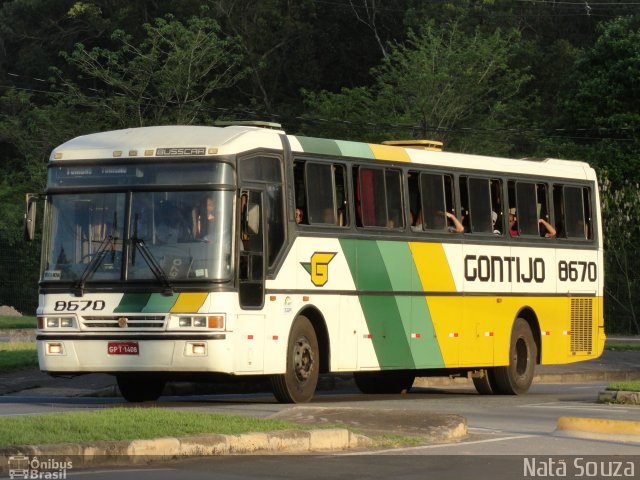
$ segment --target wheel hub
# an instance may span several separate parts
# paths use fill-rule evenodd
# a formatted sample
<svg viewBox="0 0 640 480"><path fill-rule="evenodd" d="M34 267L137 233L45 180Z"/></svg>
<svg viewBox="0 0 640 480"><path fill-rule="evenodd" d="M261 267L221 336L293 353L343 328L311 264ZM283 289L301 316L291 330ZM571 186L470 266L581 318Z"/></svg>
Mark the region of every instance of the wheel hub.
<svg viewBox="0 0 640 480"><path fill-rule="evenodd" d="M296 341L294 353L294 369L296 377L300 381L306 381L310 376L313 370L314 362L313 352L310 344L306 337L301 337Z"/></svg>

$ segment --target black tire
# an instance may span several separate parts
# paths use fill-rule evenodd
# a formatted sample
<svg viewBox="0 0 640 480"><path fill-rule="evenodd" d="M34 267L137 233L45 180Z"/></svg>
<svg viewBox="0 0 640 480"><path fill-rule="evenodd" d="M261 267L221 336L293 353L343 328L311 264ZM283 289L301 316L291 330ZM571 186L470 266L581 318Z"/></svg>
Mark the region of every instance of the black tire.
<svg viewBox="0 0 640 480"><path fill-rule="evenodd" d="M482 376L475 377L477 376L472 377L473 383L478 393L482 395L490 395L496 393L496 388L495 381L493 375L492 369L481 369Z"/></svg>
<svg viewBox="0 0 640 480"><path fill-rule="evenodd" d="M282 403L304 403L311 400L315 392L318 381L320 364L319 351L316 333L308 317L302 316L297 317L290 332L287 353L286 373L271 376L271 381L273 392L277 400Z"/></svg>
<svg viewBox="0 0 640 480"><path fill-rule="evenodd" d="M117 375L117 381L118 387L122 396L129 402L138 402L155 401L161 396L166 384L166 380L161 377L133 375Z"/></svg>
<svg viewBox="0 0 640 480"><path fill-rule="evenodd" d="M527 392L533 380L537 355L537 347L529 324L523 318L518 318L514 323L511 334L510 348L509 353L509 366L495 367L490 374L494 382L494 393L509 395L516 395L523 394Z"/></svg>
<svg viewBox="0 0 640 480"><path fill-rule="evenodd" d="M362 393L369 394L396 394L405 392L410 390L415 380L415 373L408 371L377 371L373 372L354 372L354 380L356 385Z"/></svg>

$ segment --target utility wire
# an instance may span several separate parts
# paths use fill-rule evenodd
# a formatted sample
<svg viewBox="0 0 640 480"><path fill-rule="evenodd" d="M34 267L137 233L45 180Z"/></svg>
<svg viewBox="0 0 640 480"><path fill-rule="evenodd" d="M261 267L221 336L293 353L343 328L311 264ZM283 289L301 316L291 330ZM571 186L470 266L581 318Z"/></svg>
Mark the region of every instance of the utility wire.
<svg viewBox="0 0 640 480"><path fill-rule="evenodd" d="M633 133L638 132L639 128L633 127L623 127L611 129L601 127L568 129L564 128L543 129L538 127L518 128L444 127L425 127L417 124L394 122L359 122L341 119L312 117L307 115L285 115L274 113L268 113L242 106L232 107L218 107L208 106L203 108L195 108L200 111L224 116L245 115L258 119L268 118L281 123L290 123L318 125L327 124L337 124L373 130L386 130L425 131L435 135L442 134L463 133L475 135L491 135L500 134L544 136L546 138L560 138L584 141L597 141L636 142L634 138L607 136L608 132L626 132ZM49 90L10 84L0 84L0 88L5 88L39 94L49 95L53 97L64 97L69 95L68 91L56 89L52 82L40 78L10 73L6 74L12 78L32 80L39 83L49 83ZM91 100L105 101L109 98L104 90L92 88L85 88L93 93L89 95L81 89L76 90L85 98ZM142 100L146 101L148 106L162 107L167 105L178 106L179 102L169 100L165 103L161 103L148 96L141 96ZM126 96L120 92L115 92L111 95ZM67 82L63 86L72 87ZM93 107L97 105L84 105Z"/></svg>

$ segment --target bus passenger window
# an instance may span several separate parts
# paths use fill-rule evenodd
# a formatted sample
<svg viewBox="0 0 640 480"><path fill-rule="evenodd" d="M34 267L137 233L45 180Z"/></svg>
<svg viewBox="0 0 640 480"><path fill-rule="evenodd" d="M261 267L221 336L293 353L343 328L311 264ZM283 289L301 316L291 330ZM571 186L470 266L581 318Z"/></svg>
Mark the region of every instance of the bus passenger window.
<svg viewBox="0 0 640 480"><path fill-rule="evenodd" d="M551 223L551 219L548 206L547 187L545 184L540 183L536 185L537 193L537 212L538 220L539 236L546 238L552 238L556 236L556 230Z"/></svg>
<svg viewBox="0 0 640 480"><path fill-rule="evenodd" d="M449 175L424 173L420 175L420 182L422 202L422 219L425 229L437 231L449 231L449 228L454 228L454 224L450 224L451 220L448 220L447 214L455 215L455 210L453 198L453 178Z"/></svg>
<svg viewBox="0 0 640 480"><path fill-rule="evenodd" d="M492 185L491 180L480 178L468 178L465 183L461 177L461 191L466 182L468 190L469 212L469 221L465 217L465 222L470 222L471 232L494 233L494 214L497 221L497 214L494 209L494 204L499 203L492 200ZM467 225L464 226L466 231Z"/></svg>
<svg viewBox="0 0 640 480"><path fill-rule="evenodd" d="M588 188L573 186L554 185L554 206L556 209L556 222L560 221L563 228L562 230L564 238L579 240L591 239L590 197L590 193Z"/></svg>
<svg viewBox="0 0 640 480"><path fill-rule="evenodd" d="M583 187L582 191L583 193L583 204L584 214L585 218L584 227L585 238L591 241L593 233L593 222L591 204L591 190L587 187Z"/></svg>
<svg viewBox="0 0 640 480"><path fill-rule="evenodd" d="M419 172L409 172L407 179L408 183L409 206L409 226L412 231L422 231L424 224L422 210L422 204L419 180Z"/></svg>
<svg viewBox="0 0 640 480"><path fill-rule="evenodd" d="M307 162L305 174L306 196L308 208L307 214L309 224L315 224L336 225L336 214L334 200L333 178L332 165Z"/></svg>
<svg viewBox="0 0 640 480"><path fill-rule="evenodd" d="M400 171L389 169L362 167L355 167L354 181L356 182L356 212L358 224L364 227L402 228L404 224L402 212L402 199L400 177Z"/></svg>
<svg viewBox="0 0 640 480"><path fill-rule="evenodd" d="M400 228L404 227L402 207L402 199L401 178L400 171L387 169L385 172L387 219L387 228Z"/></svg>
<svg viewBox="0 0 640 480"><path fill-rule="evenodd" d="M301 224L343 226L348 226L348 210L345 168L341 165L310 162L294 162L294 173L296 216L296 223Z"/></svg>
<svg viewBox="0 0 640 480"><path fill-rule="evenodd" d="M343 165L333 165L334 182L337 218L337 225L345 227L349 225L348 210L348 201L345 168Z"/></svg>
<svg viewBox="0 0 640 480"><path fill-rule="evenodd" d="M536 184L525 182L516 182L516 189L517 216L520 235L539 235L537 207Z"/></svg>
<svg viewBox="0 0 640 480"><path fill-rule="evenodd" d="M490 181L491 197L491 209L492 231L494 235L501 235L504 230L503 205L502 198L502 181L498 179L493 179Z"/></svg>
<svg viewBox="0 0 640 480"><path fill-rule="evenodd" d="M295 161L293 166L294 178L294 202L295 206L294 219L297 224L308 224L308 217L306 214L307 207L306 200L305 175L305 162Z"/></svg>

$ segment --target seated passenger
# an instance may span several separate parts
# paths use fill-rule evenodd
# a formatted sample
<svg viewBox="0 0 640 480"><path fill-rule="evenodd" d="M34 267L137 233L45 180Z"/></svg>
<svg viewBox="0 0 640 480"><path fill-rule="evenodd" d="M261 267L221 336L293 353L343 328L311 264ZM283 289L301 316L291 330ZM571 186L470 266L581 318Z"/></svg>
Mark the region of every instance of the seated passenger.
<svg viewBox="0 0 640 480"><path fill-rule="evenodd" d="M554 237L557 233L555 228L548 222L541 218L538 221L539 224L543 226L546 231L545 233L544 231L544 237L546 238L550 238ZM543 231L541 230L540 232L542 236L543 235Z"/></svg>
<svg viewBox="0 0 640 480"><path fill-rule="evenodd" d="M509 230L510 234L512 237L519 236L519 231L517 223L517 218L514 210L514 212L509 212Z"/></svg>
<svg viewBox="0 0 640 480"><path fill-rule="evenodd" d="M446 216L453 224L453 226L448 226L447 230L451 233L464 233L465 231L465 227L464 227L462 222L454 215L450 212L446 212Z"/></svg>

